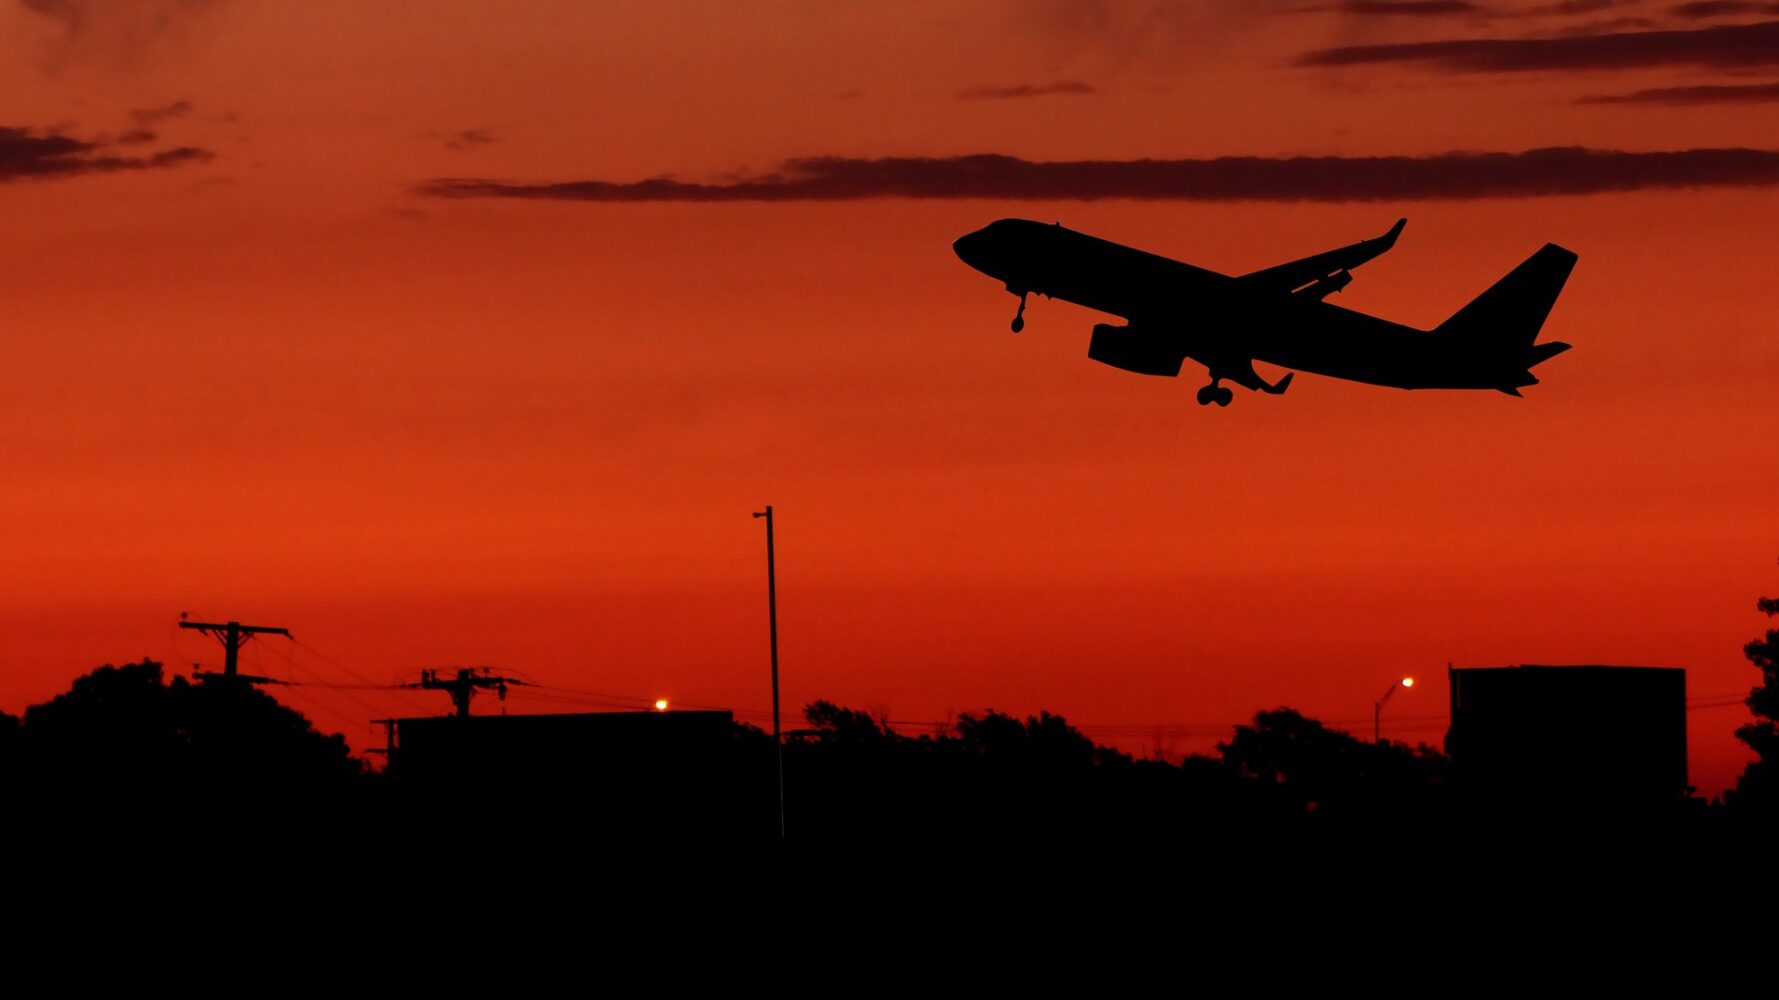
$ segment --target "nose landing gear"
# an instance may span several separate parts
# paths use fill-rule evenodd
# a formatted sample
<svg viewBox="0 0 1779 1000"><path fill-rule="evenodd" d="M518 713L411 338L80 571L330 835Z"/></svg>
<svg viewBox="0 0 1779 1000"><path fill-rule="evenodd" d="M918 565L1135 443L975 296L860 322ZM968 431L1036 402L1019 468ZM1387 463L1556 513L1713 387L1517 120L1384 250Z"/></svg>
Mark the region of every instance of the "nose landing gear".
<svg viewBox="0 0 1779 1000"><path fill-rule="evenodd" d="M1208 405L1214 403L1220 407L1227 407L1233 401L1233 391L1226 387L1222 387L1218 384L1218 380L1213 380L1212 384L1202 387L1197 393L1196 398L1199 405Z"/></svg>
<svg viewBox="0 0 1779 1000"><path fill-rule="evenodd" d="M1028 293L1021 291L1019 306L1015 316L1011 322L1010 327L1012 332L1017 334L1023 330L1025 323L1023 316L1026 306Z"/></svg>

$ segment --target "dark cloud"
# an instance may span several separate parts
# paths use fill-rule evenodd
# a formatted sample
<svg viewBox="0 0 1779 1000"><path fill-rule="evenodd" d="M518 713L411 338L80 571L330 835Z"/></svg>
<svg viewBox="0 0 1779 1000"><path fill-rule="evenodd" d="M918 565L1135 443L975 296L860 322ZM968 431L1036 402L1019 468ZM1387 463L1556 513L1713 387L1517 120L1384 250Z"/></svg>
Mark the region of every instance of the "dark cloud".
<svg viewBox="0 0 1779 1000"><path fill-rule="evenodd" d="M1500 20L1573 17L1638 3L1642 0L1563 0L1524 7L1507 7L1474 3L1467 0L1344 0L1332 6L1305 6L1292 9L1297 13L1314 13L1331 11L1364 17L1460 17L1478 20Z"/></svg>
<svg viewBox="0 0 1779 1000"><path fill-rule="evenodd" d="M1483 12L1483 8L1465 0L1346 0L1337 8L1344 13L1366 16L1430 16L1475 15Z"/></svg>
<svg viewBox="0 0 1779 1000"><path fill-rule="evenodd" d="M469 128L452 133L445 138L445 145L448 149L459 151L496 143L498 139L492 130L485 128Z"/></svg>
<svg viewBox="0 0 1779 1000"><path fill-rule="evenodd" d="M19 5L57 25L59 37L50 58L56 64L88 58L114 64L135 63L151 50L191 34L205 25L225 4L225 0L18 0Z"/></svg>
<svg viewBox="0 0 1779 1000"><path fill-rule="evenodd" d="M1560 0L1558 2L1539 4L1514 13L1519 16L1542 17L1565 17L1593 13L1620 6L1637 5L1641 0Z"/></svg>
<svg viewBox="0 0 1779 1000"><path fill-rule="evenodd" d="M1670 7L1669 13L1677 17L1691 19L1706 19L1718 17L1763 14L1779 14L1779 2L1769 2L1762 0L1698 0Z"/></svg>
<svg viewBox="0 0 1779 1000"><path fill-rule="evenodd" d="M1649 29L1657 26L1657 22L1649 18L1637 17L1618 17L1601 20L1579 23L1555 29L1552 34L1559 37L1594 36L1614 32Z"/></svg>
<svg viewBox="0 0 1779 1000"><path fill-rule="evenodd" d="M1383 201L1570 195L1663 188L1779 186L1779 150L1703 149L1643 153L1563 147L1512 153L1457 152L1423 157L1226 157L1217 159L1037 162L1002 155L866 159L830 157L790 160L774 173L704 184L663 177L635 182L592 180L529 184L483 179L436 179L417 186L417 193L437 198L497 198L610 202L785 202L898 198L1014 200Z"/></svg>
<svg viewBox="0 0 1779 1000"><path fill-rule="evenodd" d="M1643 31L1562 37L1518 39L1464 39L1341 47L1308 52L1295 60L1299 66L1336 67L1390 63L1418 63L1449 72L1507 72L1549 70L1604 70L1676 65L1735 68L1779 65L1779 21L1742 25L1723 25L1687 30Z"/></svg>
<svg viewBox="0 0 1779 1000"><path fill-rule="evenodd" d="M1690 105L1779 102L1779 82L1743 85L1697 85L1647 89L1624 94L1587 96L1579 99L1576 103L1591 104Z"/></svg>
<svg viewBox="0 0 1779 1000"><path fill-rule="evenodd" d="M142 156L122 156L107 152L106 144L81 140L58 134L38 134L27 128L0 126L0 183L33 178L65 178L89 174L162 168L207 161L215 157L208 150L192 147L178 147Z"/></svg>
<svg viewBox="0 0 1779 1000"><path fill-rule="evenodd" d="M194 111L194 107L189 101L181 100L164 105L130 110L129 115L138 128L146 128L170 119L186 117Z"/></svg>
<svg viewBox="0 0 1779 1000"><path fill-rule="evenodd" d="M1083 95L1097 93L1096 88L1082 81L1057 81L1049 83L1002 86L980 86L968 88L955 95L957 100L1009 99L1056 95Z"/></svg>

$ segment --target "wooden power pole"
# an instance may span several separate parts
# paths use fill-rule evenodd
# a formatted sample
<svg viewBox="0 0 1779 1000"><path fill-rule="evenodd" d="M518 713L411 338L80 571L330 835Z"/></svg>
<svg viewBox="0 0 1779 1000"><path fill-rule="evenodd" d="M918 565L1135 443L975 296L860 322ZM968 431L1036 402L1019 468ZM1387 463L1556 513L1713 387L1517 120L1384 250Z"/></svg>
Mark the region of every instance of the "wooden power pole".
<svg viewBox="0 0 1779 1000"><path fill-rule="evenodd" d="M178 628L199 631L219 641L223 647L225 655L224 670L220 675L213 672L197 672L193 675L204 683L221 678L224 682L254 684L283 683L273 678L240 674L238 670L238 654L241 647L255 635L270 634L291 636L287 628L241 624L235 620L222 623L201 622L181 620Z"/></svg>
<svg viewBox="0 0 1779 1000"><path fill-rule="evenodd" d="M525 685L524 681L493 674L492 667L458 668L453 675L441 675L441 671L428 669L422 671L422 680L417 683L404 684L403 687L446 691L451 697L457 718L467 718L470 714L470 701L477 689L492 688L497 692L499 698L504 701L508 685Z"/></svg>
<svg viewBox="0 0 1779 1000"><path fill-rule="evenodd" d="M785 798L783 758L783 745L780 716L778 639L776 608L775 549L773 507L767 504L764 511L752 514L756 518L765 518L766 526L771 673L771 688L773 723L773 735L777 760L778 810L781 841L786 837Z"/></svg>

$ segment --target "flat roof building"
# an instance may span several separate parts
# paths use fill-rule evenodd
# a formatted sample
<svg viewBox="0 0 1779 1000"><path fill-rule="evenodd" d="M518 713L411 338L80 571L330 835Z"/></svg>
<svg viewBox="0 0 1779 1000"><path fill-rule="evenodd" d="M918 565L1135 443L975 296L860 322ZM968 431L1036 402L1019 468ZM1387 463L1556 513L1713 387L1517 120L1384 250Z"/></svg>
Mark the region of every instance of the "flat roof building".
<svg viewBox="0 0 1779 1000"><path fill-rule="evenodd" d="M1685 671L1679 668L1524 665L1493 668L1455 668L1450 670L1451 725L1446 740L1454 790L1468 798L1510 804L1639 809L1675 803L1688 794Z"/></svg>
<svg viewBox="0 0 1779 1000"><path fill-rule="evenodd" d="M566 819L590 836L619 835L724 822L737 789L737 734L730 711L672 711L428 717L395 720L388 775L402 801L435 816L480 823L501 815Z"/></svg>

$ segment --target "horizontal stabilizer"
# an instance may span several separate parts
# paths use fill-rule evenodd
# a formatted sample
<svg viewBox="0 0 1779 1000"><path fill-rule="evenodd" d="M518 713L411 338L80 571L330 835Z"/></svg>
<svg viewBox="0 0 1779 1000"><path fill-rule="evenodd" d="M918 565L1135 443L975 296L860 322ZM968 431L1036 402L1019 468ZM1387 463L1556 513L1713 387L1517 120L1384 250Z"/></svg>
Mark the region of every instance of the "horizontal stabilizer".
<svg viewBox="0 0 1779 1000"><path fill-rule="evenodd" d="M1498 391L1515 396L1520 396L1520 388L1538 384L1539 380L1532 374L1531 369L1546 360L1570 349L1572 345L1554 341L1525 347L1522 356L1523 369L1513 376L1512 381L1496 386Z"/></svg>
<svg viewBox="0 0 1779 1000"><path fill-rule="evenodd" d="M1553 341L1534 345L1530 349L1526 367L1529 369L1558 354L1571 349L1571 344Z"/></svg>

